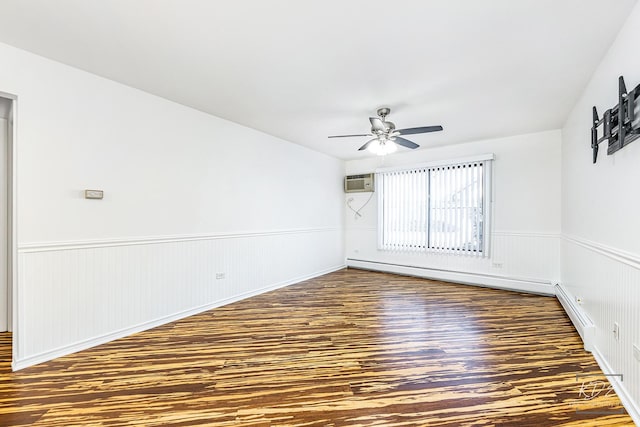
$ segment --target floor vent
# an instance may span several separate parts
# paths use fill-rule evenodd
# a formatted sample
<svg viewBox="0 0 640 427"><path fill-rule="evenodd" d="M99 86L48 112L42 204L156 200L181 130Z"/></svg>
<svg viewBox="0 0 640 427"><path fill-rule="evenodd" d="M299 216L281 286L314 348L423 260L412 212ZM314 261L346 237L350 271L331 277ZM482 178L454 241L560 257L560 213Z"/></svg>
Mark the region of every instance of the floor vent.
<svg viewBox="0 0 640 427"><path fill-rule="evenodd" d="M574 299L569 295L561 285L557 284L555 286L556 296L560 303L571 320L574 326L581 337L586 351L592 351L595 337L595 326L591 319L586 314L579 305L576 304Z"/></svg>

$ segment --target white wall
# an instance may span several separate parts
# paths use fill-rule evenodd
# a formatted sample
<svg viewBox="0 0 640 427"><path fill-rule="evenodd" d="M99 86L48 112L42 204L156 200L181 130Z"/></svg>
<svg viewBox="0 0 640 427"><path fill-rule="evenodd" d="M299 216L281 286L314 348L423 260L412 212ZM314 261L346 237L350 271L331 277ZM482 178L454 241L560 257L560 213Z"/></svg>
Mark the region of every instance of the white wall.
<svg viewBox="0 0 640 427"><path fill-rule="evenodd" d="M493 214L490 257L486 259L463 256L425 253L407 254L377 250L376 228L377 224L377 199L375 195L362 211L363 218L356 219L352 211L346 209L346 254L350 265L416 274L445 279L552 294L551 282L559 278L560 190L560 131L548 131L538 133L402 153L381 158L375 157L346 162L347 174L372 172L378 167L399 166L431 161L460 158L477 154L494 153L493 178ZM371 193L352 193L346 195L346 200L353 198L352 206L360 208ZM419 267L412 270L388 265Z"/></svg>
<svg viewBox="0 0 640 427"><path fill-rule="evenodd" d="M342 229L343 225L342 161L58 63L0 44L0 91L18 95L17 173L19 269L14 354L15 367L24 366L228 301L335 269L344 264ZM104 200L84 200L83 189L104 189ZM225 273L225 279L215 280L216 273Z"/></svg>
<svg viewBox="0 0 640 427"><path fill-rule="evenodd" d="M624 76L628 90L640 84L640 58L637 54L637 43L640 38L640 6L636 6L617 38L588 84L562 130L562 230L563 234L562 263L562 283L570 293L583 298L583 308L596 324L595 354L610 372L625 375L621 387L631 403L626 405L628 410L635 410L635 422L640 422L638 409L640 405L640 361L634 360L632 344L640 345L640 178L640 141L636 141L611 156L606 155L606 143L602 144L596 164L592 164L590 143L591 109L595 104L600 114L617 104L618 76ZM614 321L620 323L620 340L616 342L612 333Z"/></svg>

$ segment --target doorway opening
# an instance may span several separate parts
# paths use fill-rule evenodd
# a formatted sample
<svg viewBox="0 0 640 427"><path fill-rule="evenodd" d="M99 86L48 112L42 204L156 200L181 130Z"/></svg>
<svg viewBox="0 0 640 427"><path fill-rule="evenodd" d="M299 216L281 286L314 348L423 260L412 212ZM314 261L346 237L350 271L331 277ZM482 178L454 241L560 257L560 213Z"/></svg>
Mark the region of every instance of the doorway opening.
<svg viewBox="0 0 640 427"><path fill-rule="evenodd" d="M15 268L16 244L14 198L15 198L14 173L15 104L17 99L13 96L0 92L0 354L0 358L3 364L15 359L14 328L14 303Z"/></svg>

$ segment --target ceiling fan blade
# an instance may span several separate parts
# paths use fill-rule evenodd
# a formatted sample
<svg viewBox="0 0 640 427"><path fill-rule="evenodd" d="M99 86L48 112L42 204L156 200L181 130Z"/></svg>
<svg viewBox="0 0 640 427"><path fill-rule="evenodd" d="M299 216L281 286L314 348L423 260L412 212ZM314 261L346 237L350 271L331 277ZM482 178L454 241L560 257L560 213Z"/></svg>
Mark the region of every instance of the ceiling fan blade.
<svg viewBox="0 0 640 427"><path fill-rule="evenodd" d="M437 125L439 126L434 126L420 127L403 129L397 130L400 134L401 135L407 135L425 133L434 132L443 130L443 126Z"/></svg>
<svg viewBox="0 0 640 427"><path fill-rule="evenodd" d="M370 122L372 126L372 131L379 131L386 132L387 128L385 126L383 121L379 118L370 117Z"/></svg>
<svg viewBox="0 0 640 427"><path fill-rule="evenodd" d="M365 150L372 142L377 141L377 138L374 138L365 143L364 145L359 148L359 151Z"/></svg>
<svg viewBox="0 0 640 427"><path fill-rule="evenodd" d="M357 136L374 136L369 133L359 133L361 134L353 135L333 135L326 137L329 138L351 138Z"/></svg>
<svg viewBox="0 0 640 427"><path fill-rule="evenodd" d="M411 149L419 148L419 145L411 141L401 137L396 137L392 140L397 144Z"/></svg>
<svg viewBox="0 0 640 427"><path fill-rule="evenodd" d="M339 138L352 137L356 137L373 136L370 134L354 134L352 135L338 135L328 136L328 138Z"/></svg>

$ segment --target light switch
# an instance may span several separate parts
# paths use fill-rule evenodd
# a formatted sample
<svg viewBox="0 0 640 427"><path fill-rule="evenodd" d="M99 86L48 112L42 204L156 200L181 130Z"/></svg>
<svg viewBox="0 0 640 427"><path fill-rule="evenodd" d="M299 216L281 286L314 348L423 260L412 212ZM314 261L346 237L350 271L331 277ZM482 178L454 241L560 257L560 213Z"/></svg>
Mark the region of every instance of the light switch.
<svg viewBox="0 0 640 427"><path fill-rule="evenodd" d="M85 190L85 199L103 199L103 191L101 190Z"/></svg>

